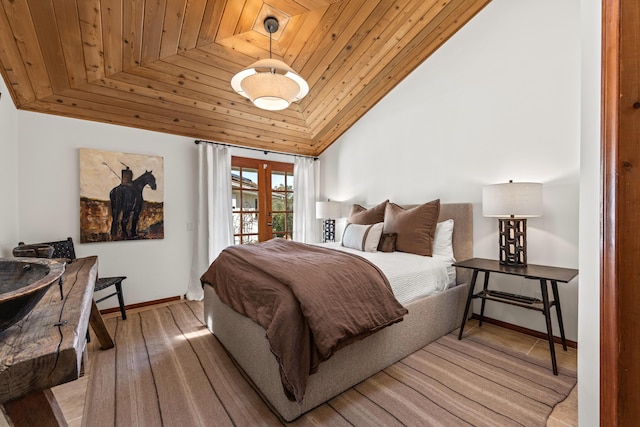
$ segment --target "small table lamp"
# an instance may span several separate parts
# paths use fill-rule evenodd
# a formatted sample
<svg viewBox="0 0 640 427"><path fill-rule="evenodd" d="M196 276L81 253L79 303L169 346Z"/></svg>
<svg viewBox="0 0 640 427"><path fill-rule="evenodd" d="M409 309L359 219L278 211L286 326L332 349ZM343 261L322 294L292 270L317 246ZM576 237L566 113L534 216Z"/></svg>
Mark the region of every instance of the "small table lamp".
<svg viewBox="0 0 640 427"><path fill-rule="evenodd" d="M342 206L340 202L330 201L324 201L320 202L316 202L316 219L323 219L323 243L335 241L335 218L341 217L342 211Z"/></svg>
<svg viewBox="0 0 640 427"><path fill-rule="evenodd" d="M528 182L514 183L510 179L509 183L491 185L483 187L483 217L499 217L499 262L505 265L519 267L527 266L526 229L526 218L542 216L542 184Z"/></svg>

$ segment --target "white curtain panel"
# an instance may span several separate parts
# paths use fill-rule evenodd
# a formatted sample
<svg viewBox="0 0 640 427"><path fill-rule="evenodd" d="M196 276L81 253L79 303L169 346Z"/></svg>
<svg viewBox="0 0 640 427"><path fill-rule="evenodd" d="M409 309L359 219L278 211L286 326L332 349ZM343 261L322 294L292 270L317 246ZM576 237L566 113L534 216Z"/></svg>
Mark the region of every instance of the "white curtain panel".
<svg viewBox="0 0 640 427"><path fill-rule="evenodd" d="M316 242L316 233L317 221L315 217L316 185L315 179L317 162L313 158L303 157L295 157L294 164L294 202L293 209L294 213L293 226L293 240L305 243L312 243Z"/></svg>
<svg viewBox="0 0 640 427"><path fill-rule="evenodd" d="M200 142L198 146L198 181L197 218L195 227L194 250L190 278L186 298L190 300L202 300L204 295L200 281L200 277L223 249L233 244L232 190L231 173L231 156L229 147Z"/></svg>

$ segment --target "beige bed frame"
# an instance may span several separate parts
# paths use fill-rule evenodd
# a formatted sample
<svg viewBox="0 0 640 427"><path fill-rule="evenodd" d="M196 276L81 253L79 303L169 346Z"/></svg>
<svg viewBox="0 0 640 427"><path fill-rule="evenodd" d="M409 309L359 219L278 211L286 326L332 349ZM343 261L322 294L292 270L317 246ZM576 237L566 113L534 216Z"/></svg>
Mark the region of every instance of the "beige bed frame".
<svg viewBox="0 0 640 427"><path fill-rule="evenodd" d="M263 398L280 417L287 421L291 421L303 414L460 326L464 309L470 277L468 269L456 269L458 285L444 292L412 302L406 306L409 312L402 322L393 325L336 352L334 356L321 364L316 374L310 376L303 402L299 403L289 401L284 394L277 362L271 352L262 327L248 318L237 313L220 301L212 286L204 286L204 312L207 325L251 380ZM472 204L455 204L442 204L439 220L454 219L453 247L456 260L472 258Z"/></svg>

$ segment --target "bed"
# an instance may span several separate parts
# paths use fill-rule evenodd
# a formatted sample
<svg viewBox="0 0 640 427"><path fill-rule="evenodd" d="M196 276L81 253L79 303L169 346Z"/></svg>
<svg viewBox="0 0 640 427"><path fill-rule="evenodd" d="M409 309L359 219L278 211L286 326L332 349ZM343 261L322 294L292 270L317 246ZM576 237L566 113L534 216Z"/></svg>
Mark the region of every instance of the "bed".
<svg viewBox="0 0 640 427"><path fill-rule="evenodd" d="M301 415L458 327L462 319L469 280L469 272L465 269L456 269L455 286L427 297L416 299L404 305L408 311L403 320L339 350L329 359L320 364L316 373L309 376L303 402L290 401L283 391L278 363L272 353L263 328L252 320L239 314L221 301L212 286L204 284L204 313L208 328L212 331L266 402L284 421L292 421ZM440 204L438 222L454 219L453 242L453 254L458 261L472 257L472 205L467 203Z"/></svg>

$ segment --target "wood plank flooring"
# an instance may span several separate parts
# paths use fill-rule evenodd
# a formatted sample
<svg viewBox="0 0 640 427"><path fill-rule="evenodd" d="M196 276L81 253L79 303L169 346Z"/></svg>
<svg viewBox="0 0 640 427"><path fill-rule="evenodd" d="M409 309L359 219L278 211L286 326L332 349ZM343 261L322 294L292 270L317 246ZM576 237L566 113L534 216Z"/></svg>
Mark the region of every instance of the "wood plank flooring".
<svg viewBox="0 0 640 427"><path fill-rule="evenodd" d="M225 350L206 344L212 340L187 340L177 337L194 336L205 333L193 313L202 316L202 303L178 301L131 311L128 321L107 322L113 336L135 342L141 347L145 346L145 340L139 335L142 330L145 336L165 336L151 347L141 348L123 346L122 350L128 353L115 356L115 352L101 352L94 338L89 346L89 363L113 364L119 375L127 375L123 365L119 370L115 363L125 363L136 368L136 381L117 381L86 375L79 380L54 388L54 393L70 426L125 425L123 420L115 419L114 403L108 400L118 386L118 414L143 420L150 426L161 425L159 406L161 400L164 411L175 411L183 416L184 425L197 425L205 413L207 419L226 420L230 417L239 425L248 425L249 420L262 419L266 425L280 425L279 421L265 406L227 359L214 353ZM548 343L533 337L488 324L478 328L476 321L471 321L464 334L476 334L517 351L545 360L549 358ZM354 389L332 402L333 408L325 405L314 412L314 417L306 418L304 424L343 425L346 420L331 415L336 410L357 412L359 417L368 416L372 424L379 424L388 414L382 413L376 405L364 406L353 404L358 400ZM216 384L215 389L222 401L235 401L235 406L225 408L231 413L221 413L226 410L211 403L219 400L208 396L191 393L192 389L207 390L212 387L202 387L201 381L210 381L183 366L193 366L206 371L209 378L221 378L230 372L237 373L237 379ZM548 421L546 426L577 426L577 393L575 388L564 402L557 405ZM100 391L107 401L102 402L99 408L112 408L100 413L85 413L84 397L90 387ZM566 353L558 346L556 350L559 366L575 369L577 361L577 351L570 348ZM172 391L170 395L159 395L148 393L150 399L133 399L136 390L153 390L154 388ZM162 370L162 374L155 380L165 384L155 384L151 372L151 367ZM174 316L173 322L162 323L162 316ZM178 358L193 358L188 363L176 364ZM177 305L170 310L155 310L168 305ZM153 310L144 316L135 316L136 312ZM175 330L162 330L173 323ZM228 361L229 366L220 365L220 360ZM243 396L243 399L229 399L230 396ZM0 427L8 424L0 417ZM117 317L117 312L104 317L109 318ZM199 407L199 411L189 410L195 406ZM189 395L190 399L179 398ZM212 352L210 357L202 356Z"/></svg>

